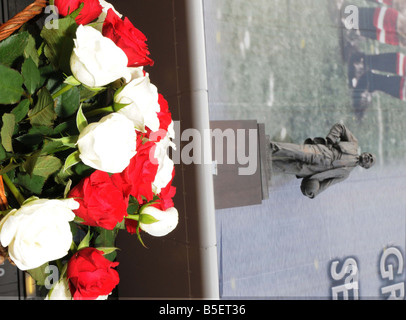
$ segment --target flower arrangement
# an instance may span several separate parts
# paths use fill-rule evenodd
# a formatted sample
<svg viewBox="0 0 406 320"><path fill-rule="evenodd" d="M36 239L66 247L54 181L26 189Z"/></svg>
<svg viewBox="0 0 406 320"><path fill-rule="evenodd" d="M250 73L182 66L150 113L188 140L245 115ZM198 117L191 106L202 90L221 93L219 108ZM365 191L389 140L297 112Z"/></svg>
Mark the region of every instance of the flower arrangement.
<svg viewBox="0 0 406 320"><path fill-rule="evenodd" d="M178 223L178 212L174 206L173 200L176 190L172 185L175 165L168 155L168 148L175 148L172 117L166 99L151 82L145 67L153 65L144 34L105 0L55 0L50 2L58 16L46 22L42 30L26 24L17 32L0 42L0 105L1 109L0 182L0 252L21 270L30 273L38 285L46 287L46 299L106 299L119 282L117 269L115 239L120 230L136 235L143 246L142 231L157 237L164 236L173 231ZM57 268L58 278L51 284L48 278L50 267Z"/></svg>

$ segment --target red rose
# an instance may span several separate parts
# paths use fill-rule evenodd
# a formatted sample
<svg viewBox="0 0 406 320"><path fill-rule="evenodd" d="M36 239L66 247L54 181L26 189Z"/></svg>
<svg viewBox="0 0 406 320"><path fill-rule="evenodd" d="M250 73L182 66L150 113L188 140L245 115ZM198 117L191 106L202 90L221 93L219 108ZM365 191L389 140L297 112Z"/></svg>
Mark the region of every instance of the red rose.
<svg viewBox="0 0 406 320"><path fill-rule="evenodd" d="M169 126L172 122L172 116L169 110L168 102L167 101L163 96L162 94L158 94L158 102L160 106L160 112L158 112L158 116L160 123L160 129L167 131Z"/></svg>
<svg viewBox="0 0 406 320"><path fill-rule="evenodd" d="M121 173L112 174L111 178L113 182L118 185L131 185L131 189L129 193L141 203L146 199L146 201L150 201L153 199L154 195L152 188L152 183L154 182L158 167L158 163L153 159L155 144L153 141L149 141L143 142L143 134L138 134L136 151L137 149L137 154L132 158L128 167Z"/></svg>
<svg viewBox="0 0 406 320"><path fill-rule="evenodd" d="M92 247L88 247L80 250L72 256L68 263L67 272L67 278L69 282L69 288L74 300L93 300L101 296L109 295L119 282L119 276L117 271L113 269L115 267L120 263L116 262L111 262L103 256L103 252Z"/></svg>
<svg viewBox="0 0 406 320"><path fill-rule="evenodd" d="M111 230L127 215L127 209L129 197L130 186L123 181L117 181L113 182L108 173L101 171L95 171L93 174L83 179L78 185L73 188L69 194L69 198L74 198L80 205L79 209L73 211L77 216L84 219L84 225L94 226L98 226L106 229Z"/></svg>
<svg viewBox="0 0 406 320"><path fill-rule="evenodd" d="M59 14L62 16L66 16L70 14L79 8L82 3L85 3L80 13L75 20L78 25L85 25L93 21L99 17L102 12L103 7L100 4L99 0L55 0L54 4L58 9Z"/></svg>
<svg viewBox="0 0 406 320"><path fill-rule="evenodd" d="M128 18L122 19L111 9L109 9L102 30L103 36L110 38L119 47L125 52L129 60L128 67L137 67L151 65L151 66L155 63L147 56L150 54L146 43L147 39L141 31L135 28Z"/></svg>

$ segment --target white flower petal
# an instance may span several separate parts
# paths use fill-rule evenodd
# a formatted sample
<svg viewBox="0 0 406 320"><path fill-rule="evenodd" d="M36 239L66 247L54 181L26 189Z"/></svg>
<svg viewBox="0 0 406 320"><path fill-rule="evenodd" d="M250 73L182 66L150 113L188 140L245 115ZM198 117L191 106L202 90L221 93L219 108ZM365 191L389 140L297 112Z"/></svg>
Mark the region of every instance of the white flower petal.
<svg viewBox="0 0 406 320"><path fill-rule="evenodd" d="M92 27L80 25L77 30L76 34L75 45L70 62L71 70L76 79L85 85L91 87L101 87L109 84L123 77L127 82L131 80L132 76L130 71L127 67L128 63L128 59L124 51L120 48L110 39L102 35L99 31Z"/></svg>
<svg viewBox="0 0 406 320"><path fill-rule="evenodd" d="M78 207L78 203L73 199L65 200L59 200L37 199L22 205L20 209L15 210L5 217L5 221L1 223L0 238L3 246L8 246L8 252L10 257L20 270L28 270L36 268L49 261L52 261L64 257L69 251L72 241L72 235L69 222L73 220L76 215L71 210Z"/></svg>
<svg viewBox="0 0 406 320"><path fill-rule="evenodd" d="M178 212L176 208L170 208L165 211L160 210L154 207L148 207L143 210L142 214L146 214L150 215L159 221L151 224L146 224L140 223L140 228L151 235L157 237L161 237L166 235L173 231L176 227L178 223L179 218L178 216Z"/></svg>
<svg viewBox="0 0 406 320"><path fill-rule="evenodd" d="M119 110L119 113L124 115L133 122L135 127L141 131L145 131L145 127L147 127L153 131L158 131L160 123L157 113L160 111L160 106L158 102L158 91L156 86L150 83L149 75L147 73L145 76L139 77L140 73L135 73L135 78L124 87L115 97L115 102L119 104L128 104L127 106Z"/></svg>
<svg viewBox="0 0 406 320"><path fill-rule="evenodd" d="M120 173L127 167L131 159L136 153L136 132L132 121L131 121L124 116L118 113L113 113L104 117L98 122L89 124L80 134L77 145L80 152L80 159L87 165L95 169L111 173Z"/></svg>

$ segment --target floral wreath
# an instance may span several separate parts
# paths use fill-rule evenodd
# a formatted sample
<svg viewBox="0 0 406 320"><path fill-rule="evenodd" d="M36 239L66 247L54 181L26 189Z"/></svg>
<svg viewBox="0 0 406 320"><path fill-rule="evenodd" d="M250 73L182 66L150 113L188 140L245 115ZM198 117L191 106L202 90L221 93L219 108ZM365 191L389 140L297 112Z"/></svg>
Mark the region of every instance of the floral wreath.
<svg viewBox="0 0 406 320"><path fill-rule="evenodd" d="M118 284L115 239L120 229L136 235L142 244L141 233L145 232L157 237L165 236L176 228L179 214L172 201L176 191L172 184L175 173L174 164L168 155L169 148L175 148L173 122L167 101L153 84L143 67L154 65L147 47L145 35L105 0L55 0L50 2L58 16L47 20L41 31L32 24L26 24L12 35L0 42L0 105L1 109L0 180L0 254L6 259L31 275L39 286L44 287L46 299L106 299ZM53 278L50 282L50 270L56 270L57 278Z"/></svg>

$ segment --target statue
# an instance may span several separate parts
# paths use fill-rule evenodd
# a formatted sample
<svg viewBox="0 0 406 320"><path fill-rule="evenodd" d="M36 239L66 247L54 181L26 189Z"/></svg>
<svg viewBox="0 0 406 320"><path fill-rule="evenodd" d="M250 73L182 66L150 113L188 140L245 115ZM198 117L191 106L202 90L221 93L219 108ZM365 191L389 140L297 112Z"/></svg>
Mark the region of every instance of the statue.
<svg viewBox="0 0 406 320"><path fill-rule="evenodd" d="M347 179L354 167L360 166L367 169L375 165L376 159L373 154L365 152L359 155L358 152L358 141L355 137L345 125L338 123L333 126L326 138L321 138L307 139L302 145L296 144L271 141L270 145L272 157L272 163L273 167L287 174L294 174L298 178L302 178L301 190L304 195L312 199L332 185Z"/></svg>

